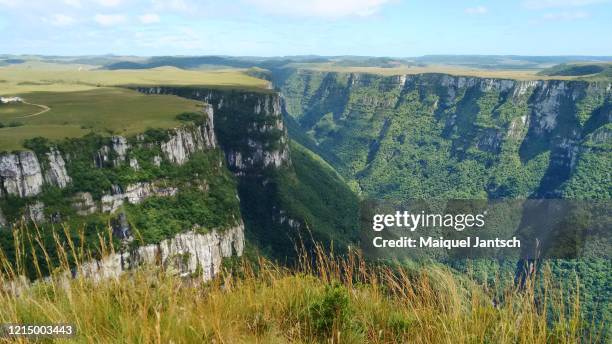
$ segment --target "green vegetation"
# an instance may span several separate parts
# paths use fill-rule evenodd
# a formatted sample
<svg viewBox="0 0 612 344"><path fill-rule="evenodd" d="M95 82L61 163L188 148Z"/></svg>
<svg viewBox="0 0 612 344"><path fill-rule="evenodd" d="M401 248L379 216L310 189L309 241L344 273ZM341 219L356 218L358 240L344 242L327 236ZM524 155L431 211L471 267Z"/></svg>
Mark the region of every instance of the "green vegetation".
<svg viewBox="0 0 612 344"><path fill-rule="evenodd" d="M358 199L348 187L340 175L330 166L319 157L298 144L292 141L290 146L294 171L288 170L281 172L279 177L280 204L286 211L289 218L302 219L308 228L312 230L319 241L330 243L335 240L337 244L344 246L357 241L358 219L359 209Z"/></svg>
<svg viewBox="0 0 612 344"><path fill-rule="evenodd" d="M302 255L299 264L293 269L283 268L263 259L228 262L223 273L211 282L205 284L190 278L184 279L156 267L145 268L116 279L109 279L96 283L82 278L66 281L58 274L47 282L19 286L18 295L9 288L0 289L0 323L73 323L77 328L77 335L70 342L84 343L93 341L106 342L227 342L306 343L321 342L344 343L403 343L407 342L438 343L450 340L459 343L485 342L508 343L581 343L604 342L601 326L593 326L589 320L580 317L580 299L573 293L565 293L547 273L539 280L531 280L523 293L511 288L494 289L481 287L469 278L458 276L447 268L434 266L408 268L370 265L354 252L345 258L334 258L319 248L315 256ZM15 279L21 272L19 265L8 264L4 255L0 254L0 284ZM59 247L63 257L73 256L72 249ZM561 300L570 300L570 307L564 307ZM84 257L77 248L75 256ZM309 263L318 262L316 268Z"/></svg>
<svg viewBox="0 0 612 344"><path fill-rule="evenodd" d="M20 103L9 103L7 104L0 104L0 122L5 122L12 119L18 118L32 114L39 111L39 108L33 105Z"/></svg>
<svg viewBox="0 0 612 344"><path fill-rule="evenodd" d="M530 92L511 94L493 89L484 92L476 87L461 87L443 86L446 76L433 74L412 77L401 90L399 77L385 77L369 74L330 73L301 70L287 76L280 87L285 95L288 113L297 123L291 128L295 138L309 147L313 147L328 161L359 191L369 196L399 199L422 198L524 198L553 191L558 187L570 187L569 184L560 185L572 176L563 176L566 172L549 169L554 163L550 161L551 154L559 154L548 136L528 134L526 121L534 101ZM562 98L563 110L559 115L563 118L554 135L565 135L570 130L581 130L580 125L585 127L580 145L588 145L586 135L605 124L609 98L604 85L587 90L584 83L576 82L572 85L580 95L575 101ZM577 165L581 170L583 164L594 151L578 155ZM608 176L604 173L598 180L603 182ZM603 155L609 150L599 148Z"/></svg>
<svg viewBox="0 0 612 344"><path fill-rule="evenodd" d="M124 162L118 165L112 162L116 157L113 150L109 152L109 160L95 168L93 159L102 147L111 145L111 138L90 133L84 137L64 140L53 144L65 157L70 156L66 168L73 181L64 190L46 185L42 193L33 199L10 197L0 200L0 206L7 219L13 223L22 218L28 204L38 201L45 203L44 211L46 219L53 219L44 224L39 224L37 230L42 238L41 243L53 262L60 258L55 248L55 232L62 238L71 238L75 243L96 251L100 245L99 235L105 235L119 214L125 212L131 229L137 239L134 243L143 244L157 243L184 231L192 229L205 233L212 229L222 230L236 225L241 219L236 181L223 162L224 156L218 149L193 153L185 165L177 165L164 160L158 165L154 164L153 157L163 155L159 146L160 139L166 139L169 130L147 130L143 138L129 137L131 147L127 159L137 159L140 168L133 169ZM76 193L89 192L98 204L102 196L117 188L125 192L130 185L145 182L163 189L173 188L177 194L147 198L138 204L125 203L115 214L99 212L88 215L79 215L73 204ZM43 165L47 164L45 154L52 144L46 138L35 138L25 142L25 146L35 152ZM14 257L15 249L14 243L7 233L0 236L0 246L9 257ZM64 226L68 228L83 228L84 234L60 230ZM33 277L36 272L30 263L27 276ZM187 124L186 129L197 130ZM28 247L32 246L33 242L28 242Z"/></svg>
<svg viewBox="0 0 612 344"><path fill-rule="evenodd" d="M184 166L179 167L166 165L162 168L161 177L170 185L179 185L179 191L177 195L172 197L158 197L150 198L137 205L127 205L127 211L128 217L144 243L156 243L192 228L196 227L198 231L205 233L212 229L224 229L236 225L241 217L239 203L236 197L236 182L233 177L225 167L219 167L219 163L224 158L220 152L215 152L194 155Z"/></svg>
<svg viewBox="0 0 612 344"><path fill-rule="evenodd" d="M365 197L396 200L419 199L466 199L555 197L608 200L612 197L609 172L612 168L610 137L610 94L605 83L591 84L574 81L564 83L576 97L560 96L554 111L558 125L550 132L529 132L535 125L532 111L540 105L532 92L515 93L494 88L468 87L469 79L462 88L450 86L446 75L419 75L408 79L402 88L400 77L298 70L279 81L286 100L290 136L318 153L335 167L353 189ZM587 258L552 263L553 272L569 290L576 283L567 276L568 271L575 271L584 285L581 291L585 316L604 323L611 316L609 278L611 267L608 262ZM575 135L576 155L570 160L559 138ZM516 262L493 262L497 273L516 271ZM481 264L472 271L482 275L485 270ZM481 283L492 283L485 278Z"/></svg>
<svg viewBox="0 0 612 344"><path fill-rule="evenodd" d="M127 136L143 132L149 128L158 128L162 129L177 127L181 122L175 117L182 112L196 112L201 111L199 102L172 96L162 95L145 95L135 91L121 88L100 88L95 90L74 92L40 92L25 94L21 96L30 103L43 104L52 109L37 116L23 118L12 111L3 112L0 105L0 122L7 124L19 122L24 125L13 128L7 127L0 129L0 151L8 151L22 148L25 140L40 136L55 140L74 137L80 137L88 133L94 133L108 135L113 134ZM19 106L21 114L27 111L39 112L37 107L28 107L26 111Z"/></svg>
<svg viewBox="0 0 612 344"><path fill-rule="evenodd" d="M612 63L574 63L572 64L560 64L546 69L539 72L538 75L551 76L577 76L581 77L588 76L591 78L612 78Z"/></svg>
<svg viewBox="0 0 612 344"><path fill-rule="evenodd" d="M132 84L157 86L162 85L193 85L213 87L219 86L266 89L269 82L247 75L243 69L221 69L201 71L189 71L172 67L165 67L137 70L95 70L75 64L33 63L25 65L21 64L5 67L0 67L0 73L4 81L0 90L0 95L21 95L33 92L70 92L90 90L100 87L108 87L128 85Z"/></svg>
<svg viewBox="0 0 612 344"><path fill-rule="evenodd" d="M292 165L276 170L270 169L265 171L263 175L241 178L239 186L242 213L250 236L266 256L275 258L283 261L295 259L295 243L303 240L310 244L314 241L321 242L328 248L335 247L338 252L344 252L349 245L356 242L358 233L359 199L346 185L341 177L326 163L312 153L296 143L291 141Z"/></svg>

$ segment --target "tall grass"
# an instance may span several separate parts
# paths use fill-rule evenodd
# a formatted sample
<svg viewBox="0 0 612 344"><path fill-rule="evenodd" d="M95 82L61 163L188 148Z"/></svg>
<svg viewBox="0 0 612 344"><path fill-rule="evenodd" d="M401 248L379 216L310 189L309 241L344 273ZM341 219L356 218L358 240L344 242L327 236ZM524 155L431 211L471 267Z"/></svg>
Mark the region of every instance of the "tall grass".
<svg viewBox="0 0 612 344"><path fill-rule="evenodd" d="M309 253L303 249L296 267L286 268L261 257L228 260L223 271L212 281L203 284L198 278L183 278L157 267L146 267L117 278L96 282L82 277L70 278L64 272L71 266L77 269L81 262L92 257L72 242L55 235L59 260L55 275L29 284L21 276L28 264L38 264L27 257L39 257L43 245L35 235L15 233L16 258L10 258L0 251L0 323L74 323L79 334L72 341L86 343L362 343L586 343L602 341L594 329L580 318L580 304L578 295L566 295L554 285L549 275L544 272L541 282L531 278L522 292L508 287L496 305L489 293L466 277L460 277L446 267L434 266L410 269L400 266L370 264L356 251L340 257L319 247ZM104 238L99 238L105 254L112 250ZM568 298L574 300L569 308L565 306Z"/></svg>

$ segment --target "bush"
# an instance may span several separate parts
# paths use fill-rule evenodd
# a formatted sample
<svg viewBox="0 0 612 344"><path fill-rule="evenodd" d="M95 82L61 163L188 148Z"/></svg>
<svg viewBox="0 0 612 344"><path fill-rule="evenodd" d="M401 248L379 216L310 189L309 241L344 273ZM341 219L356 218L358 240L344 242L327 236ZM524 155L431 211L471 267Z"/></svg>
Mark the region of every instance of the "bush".
<svg viewBox="0 0 612 344"><path fill-rule="evenodd" d="M313 328L317 334L323 337L327 337L337 330L341 329L350 324L352 312L350 306L350 299L348 291L345 287L339 284L327 285L324 292L320 297L315 299L308 307L308 316Z"/></svg>
<svg viewBox="0 0 612 344"><path fill-rule="evenodd" d="M176 116L176 119L180 121L191 122L197 122L202 120L204 116L200 113L188 112L184 112Z"/></svg>

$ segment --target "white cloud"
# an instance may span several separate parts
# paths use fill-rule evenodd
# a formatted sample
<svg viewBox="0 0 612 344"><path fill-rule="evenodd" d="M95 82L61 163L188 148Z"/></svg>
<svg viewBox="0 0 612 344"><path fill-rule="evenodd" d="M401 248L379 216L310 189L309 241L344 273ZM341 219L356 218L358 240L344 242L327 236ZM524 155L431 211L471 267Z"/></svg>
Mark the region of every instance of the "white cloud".
<svg viewBox="0 0 612 344"><path fill-rule="evenodd" d="M123 1L121 0L96 0L97 3L103 6L109 7L113 7L118 5Z"/></svg>
<svg viewBox="0 0 612 344"><path fill-rule="evenodd" d="M126 21L126 17L127 16L118 14L112 15L108 15L98 14L94 16L95 23L96 22L101 25L106 26L110 26L120 24L125 22Z"/></svg>
<svg viewBox="0 0 612 344"><path fill-rule="evenodd" d="M488 9L484 6L475 6L477 7L473 7L467 8L465 9L465 13L469 14L482 15L487 13L488 11Z"/></svg>
<svg viewBox="0 0 612 344"><path fill-rule="evenodd" d="M522 3L524 7L531 9L561 8L576 7L581 7L601 3L605 3L610 1L608 0L524 0Z"/></svg>
<svg viewBox="0 0 612 344"><path fill-rule="evenodd" d="M147 13L140 16L139 17L140 22L144 24L151 24L156 23L160 21L160 17L156 14L151 13Z"/></svg>
<svg viewBox="0 0 612 344"><path fill-rule="evenodd" d="M383 5L391 2L391 0L337 0L333 1L329 0L290 1L284 0L245 0L246 2L255 6L267 12L278 14L283 14L301 16L305 16L326 17L330 18L335 17L358 16L369 16L378 12Z"/></svg>
<svg viewBox="0 0 612 344"><path fill-rule="evenodd" d="M51 25L58 26L68 26L74 23L75 19L72 17L67 15L61 14L55 14L49 18L45 18L45 21L49 22Z"/></svg>
<svg viewBox="0 0 612 344"><path fill-rule="evenodd" d="M554 21L557 20L574 20L585 19L590 17L590 13L583 11L562 11L564 12L548 13L547 13L543 15L543 19L548 20Z"/></svg>

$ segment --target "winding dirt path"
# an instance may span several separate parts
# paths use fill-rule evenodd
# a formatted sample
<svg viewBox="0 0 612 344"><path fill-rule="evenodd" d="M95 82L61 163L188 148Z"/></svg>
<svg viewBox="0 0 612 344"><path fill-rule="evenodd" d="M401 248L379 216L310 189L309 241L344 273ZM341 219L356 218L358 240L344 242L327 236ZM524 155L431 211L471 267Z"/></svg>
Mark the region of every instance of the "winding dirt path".
<svg viewBox="0 0 612 344"><path fill-rule="evenodd" d="M24 101L21 102L24 104L35 106L41 108L42 110L33 114L17 117L15 118L19 119L35 117L43 114L51 110L51 108L45 105L37 104L35 104Z"/></svg>

